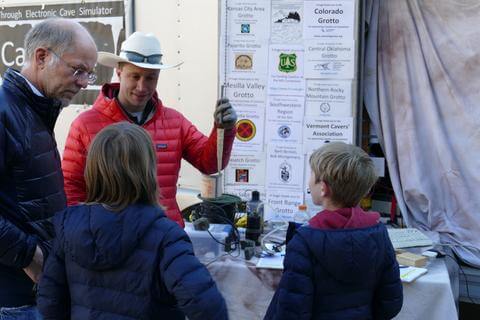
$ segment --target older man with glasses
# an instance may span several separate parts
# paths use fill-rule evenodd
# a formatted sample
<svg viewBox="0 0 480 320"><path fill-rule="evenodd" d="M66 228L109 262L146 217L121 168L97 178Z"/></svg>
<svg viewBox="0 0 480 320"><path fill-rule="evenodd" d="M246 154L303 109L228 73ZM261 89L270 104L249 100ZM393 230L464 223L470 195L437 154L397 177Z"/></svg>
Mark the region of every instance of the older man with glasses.
<svg viewBox="0 0 480 320"><path fill-rule="evenodd" d="M104 127L115 122L128 121L140 125L151 134L158 160L157 174L160 193L159 201L166 209L167 216L182 226L184 225L176 199L176 188L182 157L203 173L209 174L217 171L216 144L218 127L225 129L222 167L227 166L235 134L236 113L227 99L217 100L214 115L214 127L208 137L203 134L187 119L179 112L163 105L157 94L156 89L160 70L177 67L178 65L164 65L160 44L157 38L151 34L135 32L123 42L119 56L111 53L99 52L98 62L103 65L117 69L119 83L105 84L92 109L81 114L72 124L66 143L62 164L65 180L65 189L69 204L75 204L85 200L85 182L83 176L88 147L94 136Z"/></svg>
<svg viewBox="0 0 480 320"><path fill-rule="evenodd" d="M25 40L25 62L20 72L10 68L5 72L0 92L0 319L40 319L35 303L34 283L39 281L44 260L49 249L53 231L50 219L53 214L66 207L66 199L63 187L63 179L60 160L53 132L56 121L61 109L69 104L73 97L95 79L93 71L97 57L96 45L87 30L76 22L63 19L49 19L35 25L27 34Z"/></svg>

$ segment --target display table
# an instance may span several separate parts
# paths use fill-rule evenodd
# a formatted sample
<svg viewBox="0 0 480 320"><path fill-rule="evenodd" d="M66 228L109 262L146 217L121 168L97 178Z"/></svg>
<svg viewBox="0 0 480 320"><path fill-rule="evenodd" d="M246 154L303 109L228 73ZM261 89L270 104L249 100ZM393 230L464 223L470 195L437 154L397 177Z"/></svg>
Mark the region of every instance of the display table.
<svg viewBox="0 0 480 320"><path fill-rule="evenodd" d="M282 271L278 270L260 269L255 268L256 260L247 261L229 256L224 256L206 266L216 282L226 301L231 320L246 320L263 319L269 304L281 277ZM404 284L404 303L401 311L395 319L418 320L434 319L439 320L453 320L458 318L447 269L443 259L435 259L427 267L429 272L410 284Z"/></svg>
<svg viewBox="0 0 480 320"><path fill-rule="evenodd" d="M258 269L255 267L256 257L249 261L241 259L235 259L229 256L225 256L206 266L216 282L226 301L230 316L230 320L244 319L246 320L263 319L268 306L280 280L282 274L282 270Z"/></svg>

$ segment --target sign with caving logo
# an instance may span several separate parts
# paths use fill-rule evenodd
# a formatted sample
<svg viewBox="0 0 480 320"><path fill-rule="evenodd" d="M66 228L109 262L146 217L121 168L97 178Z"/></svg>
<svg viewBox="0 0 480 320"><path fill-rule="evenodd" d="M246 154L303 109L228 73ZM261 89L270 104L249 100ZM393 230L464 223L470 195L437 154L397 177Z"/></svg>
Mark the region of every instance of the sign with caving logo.
<svg viewBox="0 0 480 320"><path fill-rule="evenodd" d="M297 65L296 63L297 55L294 53L289 54L285 53L281 53L279 57L279 62L278 69L279 71L287 73L294 72L297 70Z"/></svg>
<svg viewBox="0 0 480 320"><path fill-rule="evenodd" d="M242 34L246 33L250 33L250 24L241 24L241 32Z"/></svg>
<svg viewBox="0 0 480 320"><path fill-rule="evenodd" d="M235 169L235 182L240 183L248 183L249 181L249 169L242 168L240 169Z"/></svg>
<svg viewBox="0 0 480 320"><path fill-rule="evenodd" d="M52 17L75 19L90 32L94 39L99 51L106 51L118 54L120 44L125 40L125 14L124 1L113 0L102 2L88 2L82 1L62 3L49 1L33 1L26 5L8 6L4 3L0 8L0 80L7 68L21 69L25 61L25 55L24 40L27 33L35 24ZM114 70L97 64L95 71L97 80L95 84L80 92L72 99L72 104L91 104L95 101L101 84L112 81Z"/></svg>
<svg viewBox="0 0 480 320"><path fill-rule="evenodd" d="M254 123L251 120L247 119L242 119L237 122L236 127L236 138L241 141L246 142L251 140L255 137L256 131L256 127Z"/></svg>
<svg viewBox="0 0 480 320"><path fill-rule="evenodd" d="M331 107L330 109L330 104L327 102L325 102L320 104L320 110L322 113L326 113L330 111Z"/></svg>
<svg viewBox="0 0 480 320"><path fill-rule="evenodd" d="M285 139L289 137L291 133L291 128L287 125L281 125L278 129L278 133L279 137Z"/></svg>
<svg viewBox="0 0 480 320"><path fill-rule="evenodd" d="M283 162L282 162L279 168L279 176L281 181L286 183L291 181L291 174L292 168L291 164L285 161Z"/></svg>
<svg viewBox="0 0 480 320"><path fill-rule="evenodd" d="M253 56L250 54L236 54L235 57L235 69L244 70L251 70L253 66Z"/></svg>
<svg viewBox="0 0 480 320"><path fill-rule="evenodd" d="M301 192L303 189L303 179L304 173L303 167L305 159L302 150L302 146L298 144L284 143L270 143L267 145L266 158L266 184L267 190L278 189L296 191Z"/></svg>

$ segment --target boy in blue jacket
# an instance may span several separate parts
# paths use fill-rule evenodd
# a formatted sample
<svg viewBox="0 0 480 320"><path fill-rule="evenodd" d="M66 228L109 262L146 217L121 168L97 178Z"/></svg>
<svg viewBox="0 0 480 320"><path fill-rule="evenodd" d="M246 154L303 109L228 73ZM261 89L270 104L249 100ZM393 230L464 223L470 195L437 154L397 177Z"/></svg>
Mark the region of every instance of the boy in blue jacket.
<svg viewBox="0 0 480 320"><path fill-rule="evenodd" d="M391 319L400 311L403 300L402 286L393 248L384 225L379 222L379 214L375 212L367 213L358 207L359 202L370 190L377 179L372 161L363 150L355 146L339 142L325 144L313 153L310 159L311 173L309 185L313 202L323 206L324 210L316 214L307 225L299 228L287 247L282 279L268 309L265 319L349 319Z"/></svg>
<svg viewBox="0 0 480 320"><path fill-rule="evenodd" d="M53 251L47 260L39 286L38 297L38 307L44 320L52 319L173 319L224 319L228 318L225 302L206 268L195 258L191 243L186 233L174 222L168 219L158 204L155 153L150 137L141 127L124 122L106 127L94 139L89 150L85 172L87 191L87 203L69 208L55 216L54 223L56 234Z"/></svg>

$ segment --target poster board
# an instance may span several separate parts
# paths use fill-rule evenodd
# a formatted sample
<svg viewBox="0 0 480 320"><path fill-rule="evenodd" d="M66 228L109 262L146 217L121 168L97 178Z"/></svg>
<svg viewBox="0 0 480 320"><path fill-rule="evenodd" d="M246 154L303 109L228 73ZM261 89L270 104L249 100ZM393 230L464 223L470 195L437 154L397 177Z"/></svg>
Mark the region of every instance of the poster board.
<svg viewBox="0 0 480 320"><path fill-rule="evenodd" d="M239 117L236 127L237 131L230 163L225 170L224 190L248 200L252 190L259 190L266 205L265 219L276 220L291 219L298 206L305 203L310 209L314 206L308 193L308 184L310 173L308 162L310 154L325 143L331 141L355 142L359 68L358 63L359 41L358 32L360 0L220 0L219 71L219 87L224 87L225 94L236 108Z"/></svg>

